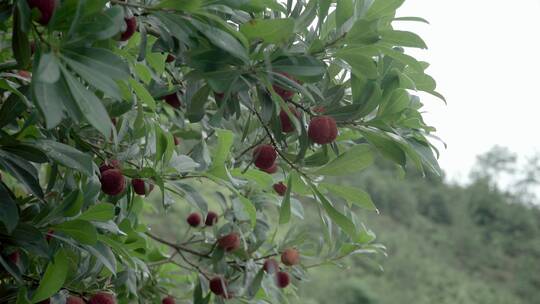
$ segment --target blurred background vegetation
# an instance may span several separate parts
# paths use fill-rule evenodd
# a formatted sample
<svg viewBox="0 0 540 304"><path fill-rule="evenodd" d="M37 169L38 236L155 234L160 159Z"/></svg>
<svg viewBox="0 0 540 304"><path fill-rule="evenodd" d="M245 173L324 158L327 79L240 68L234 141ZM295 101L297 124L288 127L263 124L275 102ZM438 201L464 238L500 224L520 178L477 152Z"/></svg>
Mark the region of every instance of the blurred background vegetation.
<svg viewBox="0 0 540 304"><path fill-rule="evenodd" d="M380 158L376 166L350 178L333 181L341 184L359 187L368 191L381 214L358 209L359 215L366 225L377 234L377 240L387 247L388 256L360 254L334 264L312 268L299 286L298 296L291 296L291 303L314 304L332 303L349 304L387 304L404 303L427 304L504 304L537 303L540 298L540 217L536 188L540 182L540 156L531 157L523 162L505 148L497 147L479 157L467 183L450 183L444 178L429 176L424 177L410 169L405 173ZM189 233L185 225L178 228L178 220L183 221L190 207L185 204L174 204L166 217L150 219L154 230L173 239ZM316 211L309 202L304 202L305 220L301 223L306 227L321 224ZM209 205L219 208L219 202L215 201ZM208 194L212 192L213 185L209 185ZM213 196L200 193L208 198ZM304 262L311 263L307 257Z"/></svg>

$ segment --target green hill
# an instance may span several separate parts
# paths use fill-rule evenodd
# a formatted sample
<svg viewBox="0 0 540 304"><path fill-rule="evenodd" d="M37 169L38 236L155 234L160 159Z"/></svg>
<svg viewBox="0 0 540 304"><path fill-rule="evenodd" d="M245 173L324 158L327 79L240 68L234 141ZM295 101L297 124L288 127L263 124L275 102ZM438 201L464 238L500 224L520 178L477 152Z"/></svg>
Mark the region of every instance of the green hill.
<svg viewBox="0 0 540 304"><path fill-rule="evenodd" d="M467 186L450 185L432 177L422 178L414 175L399 179L393 169L382 166L349 180L340 182L358 186L369 191L381 214L363 212L362 217L366 224L377 233L378 241L387 246L389 256L374 255L372 260L365 255L360 255L343 262L343 268L328 266L310 271L312 281L302 286L300 303L304 303L379 304L411 303L420 304L446 303L479 304L538 303L540 295L540 211L536 208L525 206L518 197L501 191L487 178L479 178Z"/></svg>

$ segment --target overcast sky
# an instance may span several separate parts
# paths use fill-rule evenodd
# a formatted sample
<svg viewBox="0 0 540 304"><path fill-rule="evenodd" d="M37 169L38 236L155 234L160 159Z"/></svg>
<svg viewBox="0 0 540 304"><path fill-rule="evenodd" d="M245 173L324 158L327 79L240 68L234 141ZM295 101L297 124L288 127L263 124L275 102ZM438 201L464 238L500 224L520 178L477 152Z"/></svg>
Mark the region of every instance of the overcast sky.
<svg viewBox="0 0 540 304"><path fill-rule="evenodd" d="M434 98L422 95L427 111L426 120L439 129L437 134L447 142L448 148L442 152L440 163L452 180L462 180L466 177L478 154L483 153L496 144L506 146L521 155L526 155L540 150L539 122L540 54L540 0L406 0L404 5L398 12L398 16L419 16L429 20L431 25L406 22L396 23L396 28L412 30L420 34L430 47L428 51L413 51L409 53L431 63L428 72L437 80L438 90L447 98L448 106Z"/></svg>

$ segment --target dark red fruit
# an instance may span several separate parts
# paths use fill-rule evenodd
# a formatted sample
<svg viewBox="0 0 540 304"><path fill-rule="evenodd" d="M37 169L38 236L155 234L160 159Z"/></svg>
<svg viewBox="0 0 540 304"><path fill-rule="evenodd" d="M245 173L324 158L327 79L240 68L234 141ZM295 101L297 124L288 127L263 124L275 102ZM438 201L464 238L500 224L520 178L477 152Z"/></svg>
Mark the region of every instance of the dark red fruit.
<svg viewBox="0 0 540 304"><path fill-rule="evenodd" d="M262 169L261 170L267 173L272 174L276 173L278 169L277 163L274 163L270 168Z"/></svg>
<svg viewBox="0 0 540 304"><path fill-rule="evenodd" d="M173 136L175 146L178 146L179 145L181 141L180 138L176 137L178 136Z"/></svg>
<svg viewBox="0 0 540 304"><path fill-rule="evenodd" d="M16 73L20 76L24 78L27 78L28 79L32 77L32 76L31 72L24 70L20 70Z"/></svg>
<svg viewBox="0 0 540 304"><path fill-rule="evenodd" d="M293 248L287 248L289 249L285 249L282 253L281 258L282 263L288 266L291 266L299 264L300 260L300 256L298 250L297 250Z"/></svg>
<svg viewBox="0 0 540 304"><path fill-rule="evenodd" d="M174 298L172 296L168 296L162 299L162 304L174 304L176 303Z"/></svg>
<svg viewBox="0 0 540 304"><path fill-rule="evenodd" d="M114 160L109 160L109 161L102 164L99 168L101 174L106 171L110 169L121 169L120 163L118 160L112 159Z"/></svg>
<svg viewBox="0 0 540 304"><path fill-rule="evenodd" d="M131 182L135 193L139 195L147 195L153 190L154 186L155 185L147 183L142 179L138 178L134 178Z"/></svg>
<svg viewBox="0 0 540 304"><path fill-rule="evenodd" d="M279 271L279 266L278 262L274 259L266 259L263 265L263 270L267 273L275 273Z"/></svg>
<svg viewBox="0 0 540 304"><path fill-rule="evenodd" d="M205 221L205 225L208 226L212 226L218 222L218 219L219 217L217 213L212 211L209 211L206 217Z"/></svg>
<svg viewBox="0 0 540 304"><path fill-rule="evenodd" d="M241 244L239 235L236 233L231 233L229 234L224 236L219 239L218 240L218 247L219 247L227 252L231 252L236 250L239 249Z"/></svg>
<svg viewBox="0 0 540 304"><path fill-rule="evenodd" d="M46 299L42 301L38 302L38 304L50 304L51 302L49 297L48 299Z"/></svg>
<svg viewBox="0 0 540 304"><path fill-rule="evenodd" d="M71 296L68 296L66 300L66 304L83 304L85 303L83 299L79 297L70 295Z"/></svg>
<svg viewBox="0 0 540 304"><path fill-rule="evenodd" d="M293 97L295 92L284 88L276 84L274 84L273 87L274 91L283 99L285 100L289 100ZM282 75L292 80L296 80L286 73L279 73Z"/></svg>
<svg viewBox="0 0 540 304"><path fill-rule="evenodd" d="M327 144L332 142L336 139L338 131L337 127L336 122L332 117L326 116L320 116L313 118L310 122L308 130L308 135L310 139L314 142L318 144Z"/></svg>
<svg viewBox="0 0 540 304"><path fill-rule="evenodd" d="M130 39L132 37L136 30L137 26L137 22L135 17L129 17L131 18L126 18L124 19L126 24L126 29L121 35L120 40L122 41L126 41Z"/></svg>
<svg viewBox="0 0 540 304"><path fill-rule="evenodd" d="M195 213L191 213L187 218L187 221L190 226L194 227L198 227L201 223L201 216L199 213L193 212Z"/></svg>
<svg viewBox="0 0 540 304"><path fill-rule="evenodd" d="M271 168L273 164L274 164L277 157L277 153L273 146L266 144L262 144L264 145L260 145L254 149L253 154L254 162L255 166L261 169L267 169Z"/></svg>
<svg viewBox="0 0 540 304"><path fill-rule="evenodd" d="M181 102L179 98L177 92L170 94L163 97L164 101L174 108L180 108L182 103Z"/></svg>
<svg viewBox="0 0 540 304"><path fill-rule="evenodd" d="M282 131L285 133L295 132L295 128L293 123L288 115L286 111L282 110L281 111L279 115ZM289 107L290 112L297 118L299 119L300 117L300 113L293 107Z"/></svg>
<svg viewBox="0 0 540 304"><path fill-rule="evenodd" d="M273 188L278 195L283 196L284 196L287 190L287 186L281 182L280 182L273 185Z"/></svg>
<svg viewBox="0 0 540 304"><path fill-rule="evenodd" d="M168 54L167 59L166 57L166 62L169 63L174 62L176 58L176 57L171 54Z"/></svg>
<svg viewBox="0 0 540 304"><path fill-rule="evenodd" d="M49 242L52 238L54 234L54 230L53 229L49 229L45 237L47 242Z"/></svg>
<svg viewBox="0 0 540 304"><path fill-rule="evenodd" d="M115 295L113 294L108 293L104 292L100 292L91 297L89 301L88 300L88 304L115 304L117 303Z"/></svg>
<svg viewBox="0 0 540 304"><path fill-rule="evenodd" d="M40 14L40 18L38 22L43 25L47 25L49 22L55 10L56 6L56 0L28 0L28 4L31 9L35 8L39 10Z"/></svg>
<svg viewBox="0 0 540 304"><path fill-rule="evenodd" d="M314 112L320 114L324 113L326 110L327 109L323 106L317 106L312 109L313 111Z"/></svg>
<svg viewBox="0 0 540 304"><path fill-rule="evenodd" d="M226 293L227 287L227 282L221 277L215 277L211 279L209 283L209 287L212 292L217 295L223 295Z"/></svg>
<svg viewBox="0 0 540 304"><path fill-rule="evenodd" d="M20 260L20 252L21 251L17 250L13 252L8 256L9 261L14 264L18 264Z"/></svg>
<svg viewBox="0 0 540 304"><path fill-rule="evenodd" d="M285 272L280 271L276 273L276 285L280 288L286 288L290 283L290 278L289 274Z"/></svg>
<svg viewBox="0 0 540 304"><path fill-rule="evenodd" d="M100 179L101 183L101 188L103 192L109 195L113 196L122 193L125 189L126 184L125 179L122 173L119 169L110 169L103 172Z"/></svg>
<svg viewBox="0 0 540 304"><path fill-rule="evenodd" d="M218 105L222 103L220 102L224 99L225 95L224 93L216 92L214 92L214 98L218 104Z"/></svg>

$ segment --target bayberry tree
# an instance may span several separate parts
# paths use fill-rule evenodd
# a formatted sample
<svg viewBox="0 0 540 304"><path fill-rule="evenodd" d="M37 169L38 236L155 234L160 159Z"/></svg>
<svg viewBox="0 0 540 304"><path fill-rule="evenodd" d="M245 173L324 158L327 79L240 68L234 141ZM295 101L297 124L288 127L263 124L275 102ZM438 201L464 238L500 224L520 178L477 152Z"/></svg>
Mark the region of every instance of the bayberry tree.
<svg viewBox="0 0 540 304"><path fill-rule="evenodd" d="M414 91L422 91L438 96L433 79L424 73L428 65L406 54L404 48L427 48L415 33L394 29L401 22L423 22L421 18L395 16L403 0L288 0L7 0L0 2L0 168L3 176L0 185L0 303L173 303L183 300L197 304L229 300L241 303L283 303L312 266L337 262L348 255L384 252L384 246L374 243L375 235L356 218L355 211L376 209L366 191L331 182L331 177L354 174L369 166L378 154L404 168L408 163L420 170L439 171L430 138L433 128L425 124L421 116L422 104ZM164 215L172 204L184 204L188 211L170 230L190 231L181 240L154 233L140 212L151 205ZM319 211L320 223L310 223L310 231L297 230L306 206Z"/></svg>

